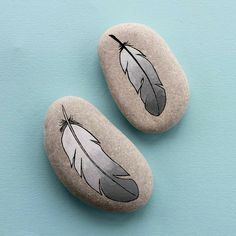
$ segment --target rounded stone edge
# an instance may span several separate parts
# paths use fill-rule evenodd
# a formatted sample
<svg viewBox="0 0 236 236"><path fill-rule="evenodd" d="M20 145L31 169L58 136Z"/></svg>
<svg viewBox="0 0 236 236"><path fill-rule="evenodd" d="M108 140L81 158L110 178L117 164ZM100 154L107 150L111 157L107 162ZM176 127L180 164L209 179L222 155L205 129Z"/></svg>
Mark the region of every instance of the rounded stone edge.
<svg viewBox="0 0 236 236"><path fill-rule="evenodd" d="M173 53L171 49L167 43L161 35L149 26L146 25L141 23L137 23L133 22L134 23L128 22L130 23L120 23L112 26L108 28L103 32L98 41L97 47L97 51L98 53L100 66L102 69L103 75L105 79L106 83L113 98L120 111L124 117L133 127L140 131L144 133L156 134L160 134L164 133L168 131L174 127L179 123L180 123L186 113L188 109L190 97L190 90L189 83L187 77L187 76L181 65ZM105 75L104 69L101 62L102 60L100 51L102 40L107 33L108 32L112 29L127 26L127 25L131 25L143 27L151 31L152 32L165 43L166 47L170 54L170 55L175 62L177 64L184 76L183 77L185 81L186 89L186 101L184 105L184 109L182 113L175 122L173 122L170 126L166 127L163 127L163 129L142 129L144 128L140 126L140 123L131 122L123 110L121 106L114 95L113 96L112 90L109 83L108 82Z"/></svg>
<svg viewBox="0 0 236 236"><path fill-rule="evenodd" d="M44 117L44 133L43 131L44 139L44 147L47 158L56 176L67 191L80 201L88 206L93 208L115 213L129 213L140 210L144 207L147 206L152 196L154 185L154 180L152 170L149 164L145 158L142 154L130 139L123 133L102 113L91 103L82 98L75 96L64 96L57 99L49 105ZM77 192L79 191L74 191L68 182L59 174L60 170L58 169L53 165L49 156L48 147L49 146L46 141L46 126L48 118L48 113L55 104L62 100L67 99L73 98L75 98L80 100L83 102L87 103L92 106L96 111L97 112L105 118L107 122L115 128L116 132L117 132L127 140L133 147L138 154L142 156L142 157L146 163L146 165L149 170L151 174L150 186L150 190L146 199L146 201L142 202L144 203L137 206L131 207L131 205L124 207L114 207L103 205L99 205L96 201L92 202L90 202L83 197Z"/></svg>

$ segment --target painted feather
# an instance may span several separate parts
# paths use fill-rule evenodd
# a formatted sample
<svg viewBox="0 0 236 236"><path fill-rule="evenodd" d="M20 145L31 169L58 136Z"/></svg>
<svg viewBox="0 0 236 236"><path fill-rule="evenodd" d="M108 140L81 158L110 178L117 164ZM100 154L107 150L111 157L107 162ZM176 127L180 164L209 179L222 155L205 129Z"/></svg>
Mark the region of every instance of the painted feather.
<svg viewBox="0 0 236 236"><path fill-rule="evenodd" d="M140 95L141 99L144 104L146 110L151 114L155 116L159 116L163 111L165 107L166 103L166 94L165 90L155 69L151 63L142 52L129 45L125 42L126 43L122 43L117 37L113 35L108 35L120 44L120 53L119 57L120 59L120 63L124 73L127 74L128 78L138 94Z"/></svg>
<svg viewBox="0 0 236 236"><path fill-rule="evenodd" d="M139 194L138 186L134 180L129 178L122 178L130 175L118 164L111 159L103 150L100 145L100 142L89 131L82 127L79 123L68 117L64 106L62 106L62 110L65 120L63 120L61 129L62 135L61 141L65 152L69 159L71 166L75 168L80 177L83 177L87 184L98 193L102 195L103 194L108 198L115 201L123 202L127 202L132 201L138 198Z"/></svg>

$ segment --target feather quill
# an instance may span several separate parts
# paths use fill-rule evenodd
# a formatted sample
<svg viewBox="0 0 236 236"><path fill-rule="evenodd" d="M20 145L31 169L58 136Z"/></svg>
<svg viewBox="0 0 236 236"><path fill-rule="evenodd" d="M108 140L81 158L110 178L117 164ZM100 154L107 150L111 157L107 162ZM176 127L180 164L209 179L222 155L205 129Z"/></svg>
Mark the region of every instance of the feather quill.
<svg viewBox="0 0 236 236"><path fill-rule="evenodd" d="M97 138L92 135L89 131L82 127L79 123L68 117L65 109L62 104L62 109L63 115L65 119L62 124L61 130L62 134L61 142L65 152L69 159L71 166L75 168L80 177L83 177L87 184L98 193L102 195L103 194L108 198L115 201L123 202L127 202L132 201L138 198L139 194L139 190L137 184L133 179L127 178L122 178L125 177L130 176L120 165L115 162L103 151Z"/></svg>
<svg viewBox="0 0 236 236"><path fill-rule="evenodd" d="M146 110L151 114L155 116L159 116L163 111L165 107L166 103L166 94L165 90L155 69L151 63L142 52L135 48L131 46L126 42L122 43L117 37L113 35L108 35L114 40L119 43L120 47L120 53L119 55L120 63L124 73L128 76L129 80L135 89L138 94L140 95L141 99L144 104Z"/></svg>

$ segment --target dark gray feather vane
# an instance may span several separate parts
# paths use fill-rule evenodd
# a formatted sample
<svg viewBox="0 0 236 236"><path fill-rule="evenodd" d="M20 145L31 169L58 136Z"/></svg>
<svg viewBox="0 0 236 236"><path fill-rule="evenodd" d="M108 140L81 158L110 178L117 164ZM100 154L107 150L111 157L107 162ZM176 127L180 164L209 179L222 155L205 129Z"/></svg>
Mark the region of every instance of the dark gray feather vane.
<svg viewBox="0 0 236 236"><path fill-rule="evenodd" d="M163 111L165 107L166 103L166 94L165 90L155 69L149 60L145 56L142 52L127 44L128 43L122 43L115 35L110 35L110 37L120 44L120 63L123 70L125 74L127 74L128 78L138 94L140 95L141 99L144 104L146 110L151 114L155 116L159 116Z"/></svg>
<svg viewBox="0 0 236 236"><path fill-rule="evenodd" d="M61 139L63 148L69 159L71 166L75 168L80 177L83 177L87 184L92 188L98 193L102 195L103 194L108 198L115 201L123 202L127 202L132 201L138 198L139 194L139 190L137 185L134 180L129 178L124 178L130 175L119 165L115 162L103 151L97 138L92 135L89 131L84 128L77 122L68 117L65 109L63 105L62 108L63 114L65 119L62 125L61 132L62 130L62 137Z"/></svg>

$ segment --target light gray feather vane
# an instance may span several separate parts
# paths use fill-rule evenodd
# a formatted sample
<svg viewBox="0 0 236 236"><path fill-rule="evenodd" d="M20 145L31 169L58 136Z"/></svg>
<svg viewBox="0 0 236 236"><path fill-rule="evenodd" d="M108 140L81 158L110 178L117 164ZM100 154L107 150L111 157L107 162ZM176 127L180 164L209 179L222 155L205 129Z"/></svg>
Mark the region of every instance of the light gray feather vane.
<svg viewBox="0 0 236 236"><path fill-rule="evenodd" d="M165 107L166 103L166 94L165 90L155 69L151 63L142 52L129 45L126 43L122 43L117 37L113 35L108 35L120 44L120 63L124 73L127 74L128 78L138 94L140 95L141 99L144 104L146 110L151 114L155 116L159 116L163 111Z"/></svg>
<svg viewBox="0 0 236 236"><path fill-rule="evenodd" d="M87 184L98 193L102 195L103 194L108 198L115 201L123 202L127 202L132 201L138 198L139 194L139 190L136 183L133 179L127 178L123 178L129 176L129 175L120 165L115 162L103 151L97 138L92 135L89 131L82 127L79 123L68 117L64 106L62 106L62 109L65 120L63 121L61 129L62 135L61 141L65 152L69 159L71 166L75 168L80 177L83 177Z"/></svg>

